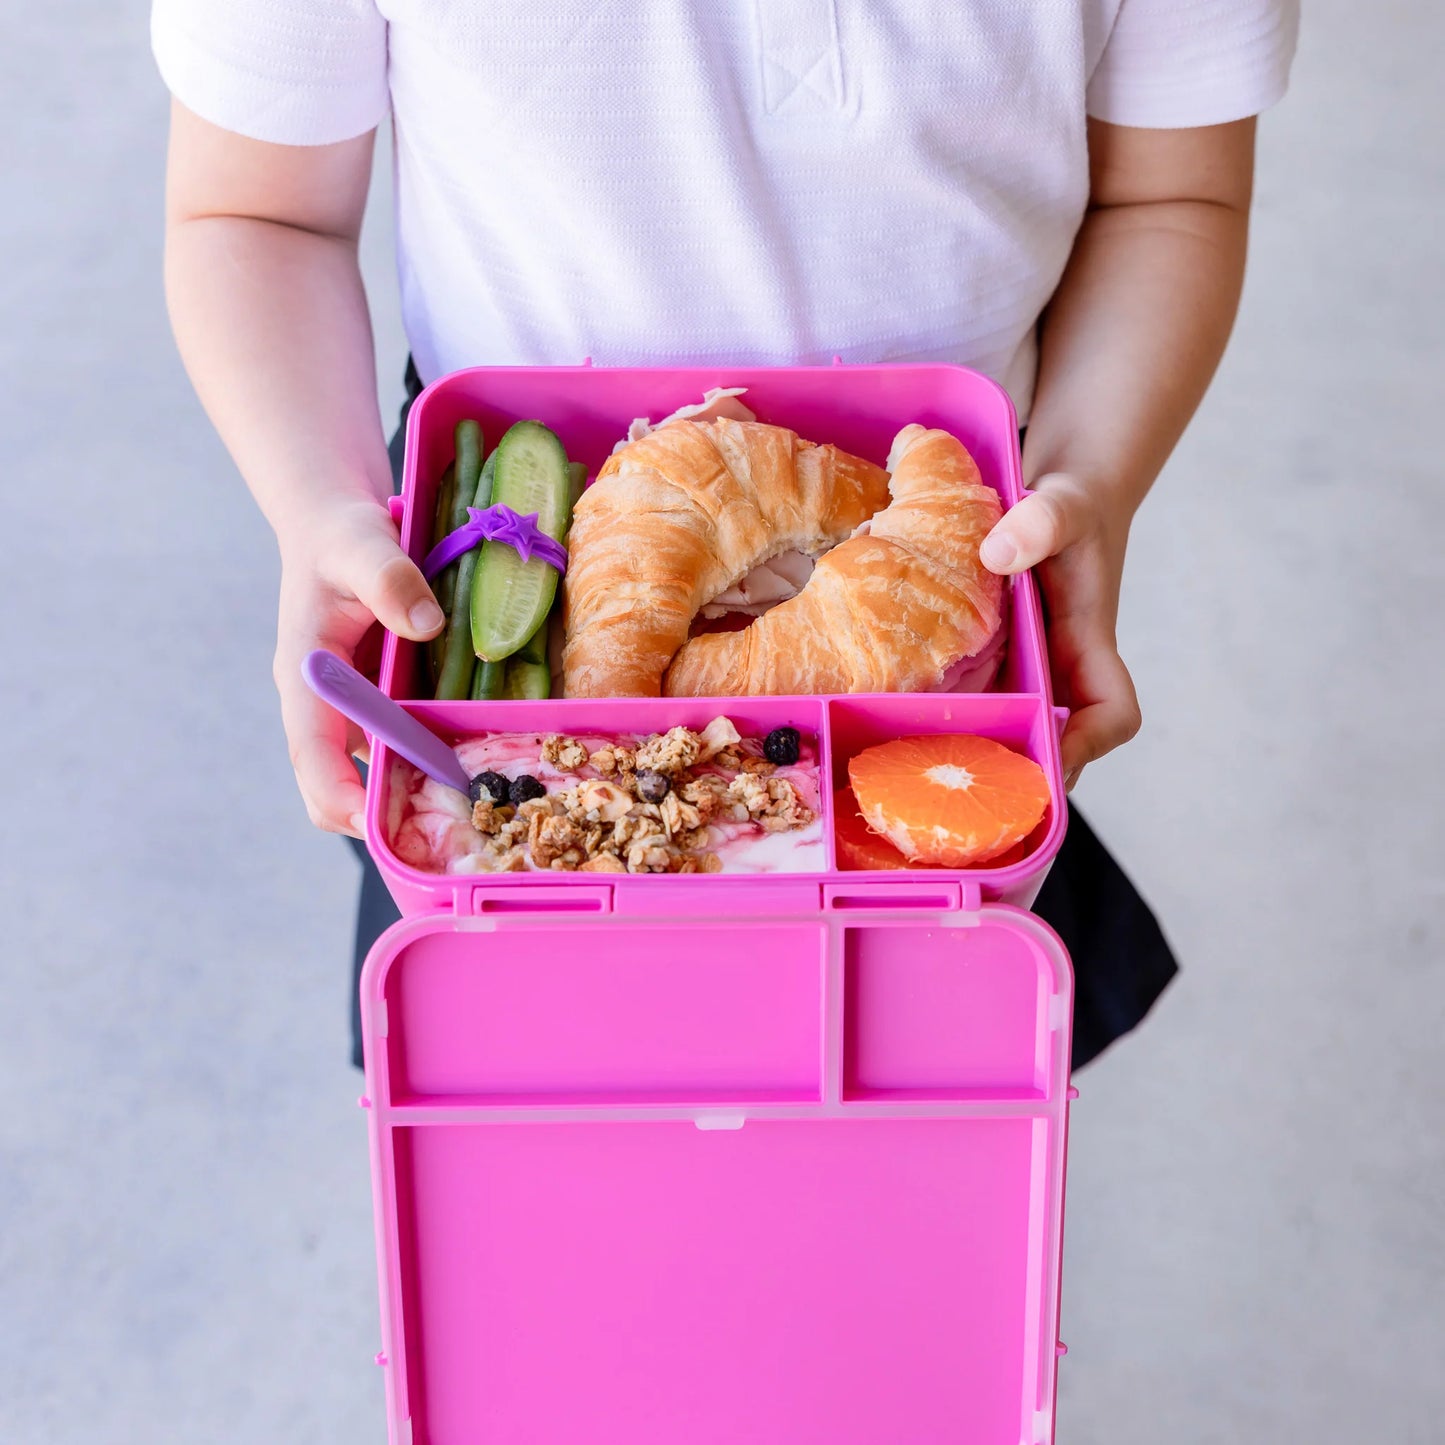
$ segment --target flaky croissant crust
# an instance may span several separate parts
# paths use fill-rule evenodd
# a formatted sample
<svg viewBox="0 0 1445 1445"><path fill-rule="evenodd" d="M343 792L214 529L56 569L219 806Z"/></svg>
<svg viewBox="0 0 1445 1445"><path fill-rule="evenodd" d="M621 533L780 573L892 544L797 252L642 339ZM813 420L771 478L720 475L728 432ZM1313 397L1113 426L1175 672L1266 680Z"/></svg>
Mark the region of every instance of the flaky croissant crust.
<svg viewBox="0 0 1445 1445"><path fill-rule="evenodd" d="M566 696L655 696L699 609L767 559L792 549L816 555L837 546L887 503L889 475L880 467L831 447L805 442L787 428L723 419L673 422L612 456L577 504L568 543L569 563L564 583L564 681Z"/></svg>
<svg viewBox="0 0 1445 1445"><path fill-rule="evenodd" d="M1001 623L1002 579L982 566L978 545L1003 513L997 494L983 483L973 458L952 434L915 425L902 429L892 449L891 503L858 534L824 555L799 595L773 608L742 631L701 635L680 647L664 679L664 691L671 696L726 696L928 690L939 686L949 668L985 647Z"/></svg>

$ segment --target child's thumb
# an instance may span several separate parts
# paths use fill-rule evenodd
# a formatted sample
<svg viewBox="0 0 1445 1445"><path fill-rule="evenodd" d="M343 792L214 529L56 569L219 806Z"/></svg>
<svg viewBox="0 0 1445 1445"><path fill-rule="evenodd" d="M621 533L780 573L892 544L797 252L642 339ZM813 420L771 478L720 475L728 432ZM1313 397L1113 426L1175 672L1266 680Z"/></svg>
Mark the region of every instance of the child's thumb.
<svg viewBox="0 0 1445 1445"><path fill-rule="evenodd" d="M345 584L382 625L393 632L417 640L423 640L436 634L444 624L445 617L422 573L388 533L379 528L356 539L349 560Z"/></svg>
<svg viewBox="0 0 1445 1445"><path fill-rule="evenodd" d="M980 559L990 571L1006 575L1022 571L1058 553L1082 537L1088 528L1090 513L1087 499L1073 477L1056 473L1041 477L1031 490L993 528L980 547Z"/></svg>

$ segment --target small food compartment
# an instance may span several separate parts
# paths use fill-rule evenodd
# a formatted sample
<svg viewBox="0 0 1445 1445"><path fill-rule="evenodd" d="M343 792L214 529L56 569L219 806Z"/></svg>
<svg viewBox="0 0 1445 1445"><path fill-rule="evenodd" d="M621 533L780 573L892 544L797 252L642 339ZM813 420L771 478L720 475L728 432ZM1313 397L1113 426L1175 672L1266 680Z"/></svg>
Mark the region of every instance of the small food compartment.
<svg viewBox="0 0 1445 1445"><path fill-rule="evenodd" d="M815 1101L821 1097L822 1005L826 935L820 922L626 924L599 927L586 915L551 906L547 915L501 912L484 932L422 929L405 947L385 978L388 1066L392 1104L451 1103L575 1105Z"/></svg>
<svg viewBox="0 0 1445 1445"><path fill-rule="evenodd" d="M1006 509L1023 495L1016 418L1006 393L989 379L963 368L941 365L861 367L836 366L793 368L476 368L442 378L427 388L412 407L408 426L402 543L420 565L435 541L435 515L440 481L455 454L455 429L461 421L477 421L488 454L514 424L534 418L555 434L568 459L594 477L637 418L656 421L718 389L741 389L741 402L760 422L790 428L811 442L827 443L882 467L898 432L909 423L946 429L963 443ZM996 689L1019 692L1045 690L1040 615L1033 579L1027 575L1005 583L1008 636ZM397 699L431 699L423 646L388 636L382 671L382 688Z"/></svg>
<svg viewBox="0 0 1445 1445"><path fill-rule="evenodd" d="M894 877L905 872L909 883L921 883L928 877L980 875L1000 881L1002 877L1035 873L1052 858L1062 840L1064 808L1055 716L1043 697L996 694L973 695L915 694L828 699L827 710L833 815L832 846L835 869ZM1001 852L974 863L950 866L908 860L886 837L879 836L862 817L861 807L872 801L904 829L909 818L941 816L931 799L921 802L916 791L926 780L900 770L859 805L850 788L850 764L871 750L906 738L985 738L1036 765L1042 772L1024 779L1025 786L1041 793L1042 816L1020 839ZM945 759L927 772L929 777L966 790L974 784L966 769ZM1018 799L1010 795L996 818L985 811L983 821L1005 830L1017 815ZM997 801L980 792L985 809Z"/></svg>
<svg viewBox="0 0 1445 1445"><path fill-rule="evenodd" d="M1052 1002L1061 987L1048 952L1027 934L989 921L974 927L905 926L898 923L849 925L843 932L844 986L843 1098L849 1100L966 1099L1045 1097L1050 1087Z"/></svg>
<svg viewBox="0 0 1445 1445"><path fill-rule="evenodd" d="M372 772L368 813L368 842L403 909L477 883L569 885L650 882L676 877L824 874L828 867L824 702L818 698L648 699L406 704L412 715L456 748L476 797L467 797L426 778L409 763L378 746ZM530 815L544 810L557 816L536 820Z"/></svg>

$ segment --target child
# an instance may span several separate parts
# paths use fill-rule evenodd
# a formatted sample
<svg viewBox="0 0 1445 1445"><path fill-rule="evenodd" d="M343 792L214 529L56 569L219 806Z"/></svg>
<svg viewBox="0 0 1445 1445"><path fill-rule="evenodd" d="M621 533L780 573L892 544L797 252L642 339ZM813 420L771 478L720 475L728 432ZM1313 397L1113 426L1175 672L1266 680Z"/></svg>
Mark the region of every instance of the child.
<svg viewBox="0 0 1445 1445"><path fill-rule="evenodd" d="M939 360L976 366L1006 384L1027 427L1023 460L1030 493L985 542L984 563L1004 574L1037 565L1048 608L1055 697L1073 710L1062 744L1068 781L1139 728L1135 691L1114 642L1119 588L1130 521L1202 396L1232 327L1243 272L1256 114L1283 94L1293 53L1299 0L648 0L449 0L154 0L153 44L174 101L167 201L167 289L177 340L199 395L276 534L283 564L275 677L300 791L317 826L359 836L363 794L352 759L363 740L304 687L298 663L318 645L351 657L376 621L417 640L439 631L443 617L386 515L393 477L376 401L372 340L356 253L377 124L393 116L400 285L416 374L425 381L470 364L779 364ZM1037 908L1066 936L1078 975L1076 1063L1138 1022L1175 966L1149 912L1077 816Z"/></svg>

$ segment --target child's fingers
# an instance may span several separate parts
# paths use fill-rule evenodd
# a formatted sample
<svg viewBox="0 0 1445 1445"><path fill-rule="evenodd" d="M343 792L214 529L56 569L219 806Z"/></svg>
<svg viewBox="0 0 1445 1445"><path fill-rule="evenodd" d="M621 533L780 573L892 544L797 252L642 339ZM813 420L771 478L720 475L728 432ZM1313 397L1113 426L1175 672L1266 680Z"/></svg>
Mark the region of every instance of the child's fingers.
<svg viewBox="0 0 1445 1445"><path fill-rule="evenodd" d="M352 593L382 625L396 633L420 641L437 634L446 619L420 570L401 549L385 524L363 528L350 540L345 557L341 560L336 581Z"/></svg>
<svg viewBox="0 0 1445 1445"><path fill-rule="evenodd" d="M1039 572L1047 614L1050 655L1057 694L1072 709L1062 742L1062 764L1067 787L1072 788L1083 768L1133 737L1140 727L1139 707L1132 679L1118 652L1114 629L1122 549L1111 549L1099 505L1077 478L1063 472L1042 476L1025 497L1002 518L981 545L980 558L993 572L1009 575L1046 562Z"/></svg>
<svg viewBox="0 0 1445 1445"><path fill-rule="evenodd" d="M1072 669L1068 689L1074 705L1062 739L1062 767L1071 788L1082 768L1133 738L1141 726L1140 708L1132 679L1110 636L1101 636L1079 654Z"/></svg>
<svg viewBox="0 0 1445 1445"><path fill-rule="evenodd" d="M1084 537L1093 526L1093 507L1085 492L1071 476L1056 473L1041 477L1030 492L1001 518L980 546L980 559L989 570L1002 575L1017 573L1035 565Z"/></svg>
<svg viewBox="0 0 1445 1445"><path fill-rule="evenodd" d="M314 825L327 831L362 837L365 794L351 757L352 750L364 746L364 739L341 716L312 693L300 671L300 657L277 658L276 679L291 761L307 812Z"/></svg>

